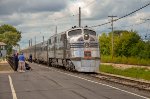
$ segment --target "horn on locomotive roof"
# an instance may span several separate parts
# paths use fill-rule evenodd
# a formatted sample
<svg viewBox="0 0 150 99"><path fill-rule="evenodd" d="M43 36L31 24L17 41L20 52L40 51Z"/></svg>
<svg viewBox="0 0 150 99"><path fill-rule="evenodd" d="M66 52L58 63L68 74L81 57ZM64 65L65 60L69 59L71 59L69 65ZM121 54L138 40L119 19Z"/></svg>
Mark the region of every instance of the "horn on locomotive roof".
<svg viewBox="0 0 150 99"><path fill-rule="evenodd" d="M77 27L75 26L72 27L73 29Z"/></svg>
<svg viewBox="0 0 150 99"><path fill-rule="evenodd" d="M85 27L87 28L89 26L86 25Z"/></svg>

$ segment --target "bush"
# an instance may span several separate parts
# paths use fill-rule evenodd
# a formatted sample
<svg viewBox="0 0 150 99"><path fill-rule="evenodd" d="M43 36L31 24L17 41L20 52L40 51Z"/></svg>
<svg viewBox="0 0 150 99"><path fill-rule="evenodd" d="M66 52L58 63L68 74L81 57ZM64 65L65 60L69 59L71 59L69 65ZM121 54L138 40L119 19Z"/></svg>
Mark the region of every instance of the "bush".
<svg viewBox="0 0 150 99"><path fill-rule="evenodd" d="M137 68L133 67L135 68L121 69L119 69L114 67L110 65L100 65L100 72L102 72L114 74L123 76L135 78L140 79L150 80L150 70L149 70L145 68L135 67Z"/></svg>
<svg viewBox="0 0 150 99"><path fill-rule="evenodd" d="M110 56L101 56L101 62L108 63L115 63L124 64L137 65L141 65L150 66L150 59L143 59L136 57L127 57L129 58L125 57L113 57L113 58Z"/></svg>

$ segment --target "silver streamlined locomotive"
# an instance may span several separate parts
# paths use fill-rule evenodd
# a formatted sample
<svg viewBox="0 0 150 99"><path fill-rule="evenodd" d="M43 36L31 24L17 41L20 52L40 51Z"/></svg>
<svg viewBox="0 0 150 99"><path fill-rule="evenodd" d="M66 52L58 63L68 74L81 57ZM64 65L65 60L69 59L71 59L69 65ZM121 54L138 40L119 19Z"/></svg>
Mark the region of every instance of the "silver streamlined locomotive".
<svg viewBox="0 0 150 99"><path fill-rule="evenodd" d="M27 58L31 53L33 56L33 60L40 62L48 62L50 66L63 66L68 70L75 70L81 72L99 72L100 56L98 40L95 31L90 29L87 27L80 27L76 28L73 28L64 32L57 34L54 35L49 38L48 41L43 42L35 45L24 50L23 51Z"/></svg>

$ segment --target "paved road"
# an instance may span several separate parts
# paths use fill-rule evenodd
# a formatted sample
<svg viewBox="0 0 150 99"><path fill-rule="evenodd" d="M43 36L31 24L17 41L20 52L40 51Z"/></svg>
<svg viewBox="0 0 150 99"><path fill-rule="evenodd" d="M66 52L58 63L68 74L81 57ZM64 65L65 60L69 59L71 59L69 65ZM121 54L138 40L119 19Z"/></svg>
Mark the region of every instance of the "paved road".
<svg viewBox="0 0 150 99"><path fill-rule="evenodd" d="M144 93L125 87L117 85L108 84L97 79L95 79L85 76L78 74L68 73L70 72L65 73L62 71L57 71L59 70L53 68L49 68L49 69L43 66L40 66L36 64L32 64L33 71L28 71L24 73L14 72L15 73L10 73L0 74L0 99L148 99L150 98L149 94Z"/></svg>

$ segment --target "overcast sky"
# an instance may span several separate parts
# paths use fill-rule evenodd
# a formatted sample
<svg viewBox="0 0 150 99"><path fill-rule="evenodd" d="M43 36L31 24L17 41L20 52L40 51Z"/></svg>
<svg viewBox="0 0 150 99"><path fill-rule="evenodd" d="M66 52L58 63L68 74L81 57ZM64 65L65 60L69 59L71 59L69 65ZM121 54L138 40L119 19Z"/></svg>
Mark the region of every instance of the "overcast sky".
<svg viewBox="0 0 150 99"><path fill-rule="evenodd" d="M57 25L58 31L59 32L61 32L71 28L72 26L77 25L78 25L78 11L79 7L81 7L82 17L82 26L88 25L89 26L93 26L104 23L110 21L110 17L109 19L108 16L113 15L117 16L117 18L121 17L149 3L150 3L150 0L0 0L0 25L6 24L10 24L17 28L18 30L22 32L22 38L20 42L22 48L28 47L28 43L29 39L35 40L35 35L37 39L37 43L42 41L42 36L44 36L46 41L51 35L55 34L55 28ZM126 30L130 30L132 29L138 31L139 35L143 37L146 35L150 35L150 20L143 23L141 23L145 21L141 19L150 19L150 5L145 8L131 15L116 22L114 22L114 29L118 30L121 29ZM99 34L103 32L110 32L111 30L109 29L111 25L110 24L99 27L92 28Z"/></svg>

